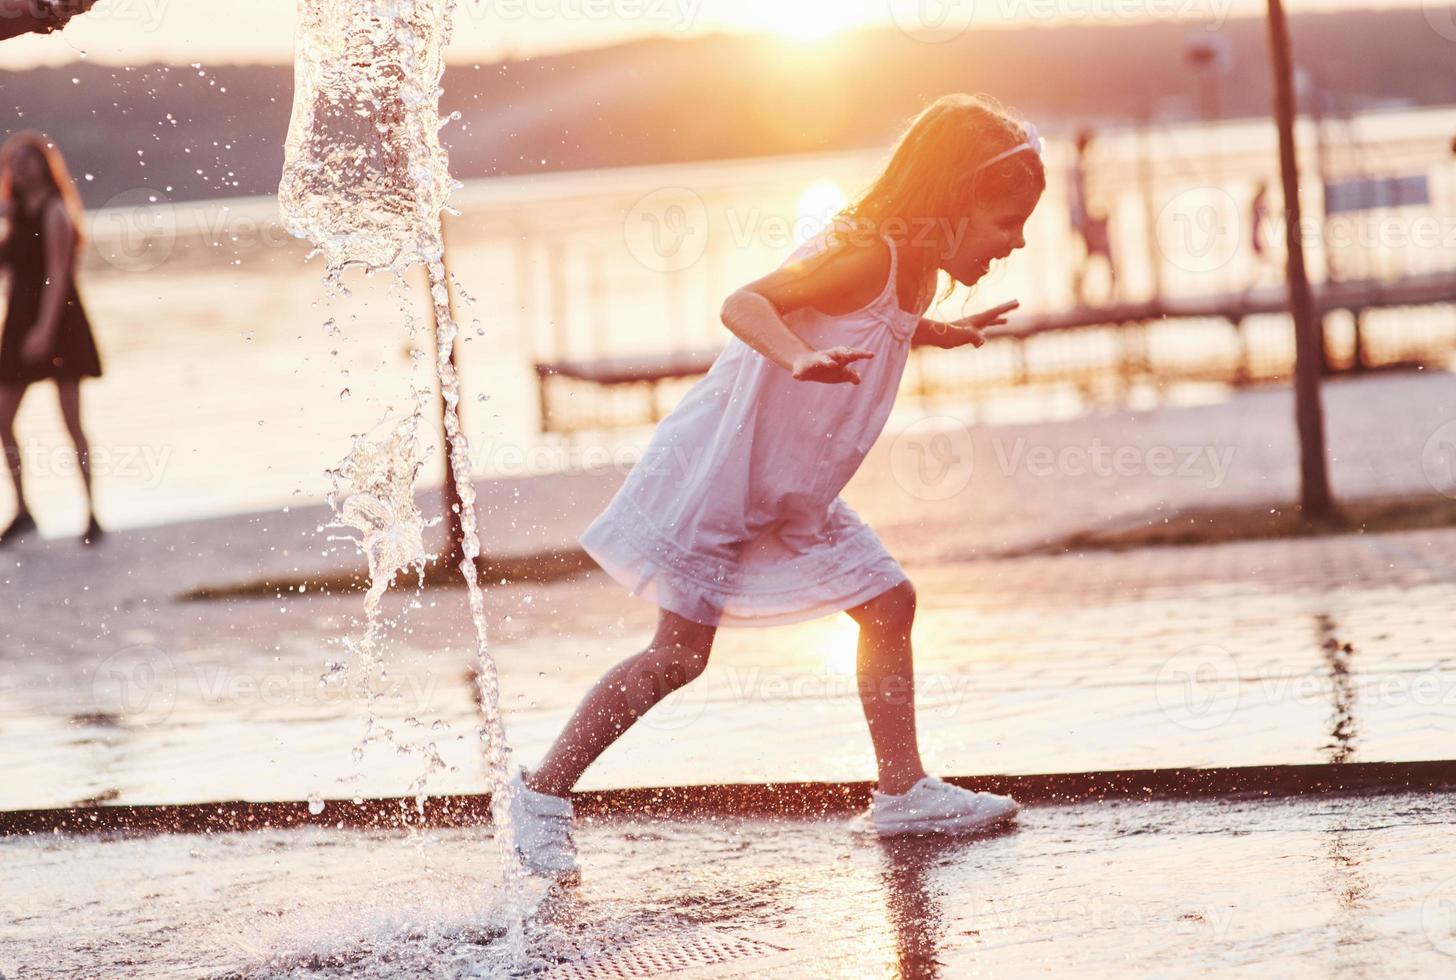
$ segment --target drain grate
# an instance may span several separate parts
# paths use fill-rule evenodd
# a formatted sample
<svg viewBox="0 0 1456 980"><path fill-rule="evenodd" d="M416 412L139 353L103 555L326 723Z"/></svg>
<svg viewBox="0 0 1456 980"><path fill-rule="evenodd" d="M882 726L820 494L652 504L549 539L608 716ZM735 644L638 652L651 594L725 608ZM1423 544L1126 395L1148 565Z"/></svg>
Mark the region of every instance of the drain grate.
<svg viewBox="0 0 1456 980"><path fill-rule="evenodd" d="M575 980L614 980L655 977L686 972L702 976L704 971L716 976L726 976L732 973L721 973L714 967L728 967L743 961L774 957L789 952L786 948L756 939L735 936L707 929L696 929L637 943L584 960L562 964L545 973L545 977Z"/></svg>

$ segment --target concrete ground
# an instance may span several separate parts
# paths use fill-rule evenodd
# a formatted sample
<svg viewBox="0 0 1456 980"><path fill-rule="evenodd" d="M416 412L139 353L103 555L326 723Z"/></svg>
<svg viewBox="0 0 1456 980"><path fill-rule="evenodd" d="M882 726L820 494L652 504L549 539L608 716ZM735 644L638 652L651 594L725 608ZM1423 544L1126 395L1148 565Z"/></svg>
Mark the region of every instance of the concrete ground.
<svg viewBox="0 0 1456 980"><path fill-rule="evenodd" d="M1287 393L1260 390L1223 404L973 432L965 453L937 443L949 423L888 433L846 494L905 563L918 587L917 694L927 763L954 775L1448 758L1456 705L1449 612L1456 597L1456 531L1419 531L1053 558L993 559L992 552L1072 528L1289 487ZM352 567L352 545L325 542L319 513L295 511L118 534L93 553L65 541L27 542L1 555L6 613L0 625L0 733L15 750L0 757L0 810L120 803L400 796L428 772L427 793L482 791L463 591L396 592L387 599L386 676L365 684L358 671L328 672L326 663L351 661L344 640L359 633L360 594L288 593L278 598L183 602L176 595L198 586ZM784 628L720 631L708 675L659 707L587 773L582 788L748 781L869 779L874 770L853 684L854 623L839 615ZM596 571L571 581L491 587L487 609L516 759L534 761L599 672L646 644L656 610ZM1456 402L1456 380L1444 375L1340 381L1328 391L1336 486L1344 493L1431 490L1425 449ZM499 553L564 547L615 488L611 472L490 484L484 488L485 541ZM1220 474L1164 475L1150 449L1200 445L1234 462ZM1096 472L1097 446L1143 452L1141 465ZM1029 438L1061 463L999 465ZM1411 424L1379 431L1367 422L1398 399ZM377 721L357 769L353 759L372 713Z"/></svg>
<svg viewBox="0 0 1456 980"><path fill-rule="evenodd" d="M529 933L530 975L546 977L1018 977L1041 974L1093 977L1374 977L1443 976L1456 968L1456 879L1446 858L1456 805L1450 794L1231 802L1107 803L1029 808L1012 831L987 838L862 840L842 821L612 819L581 826L582 881L578 887L530 896L537 913ZM0 889L9 899L0 928L0 970L6 977L451 977L508 975L496 914L495 852L481 830L436 831L427 836L311 828L298 831L108 839L68 836L0 839Z"/></svg>
<svg viewBox="0 0 1456 980"><path fill-rule="evenodd" d="M889 430L845 495L902 559L921 596L914 636L921 742L931 770L954 776L1092 773L1126 769L1317 765L1448 760L1456 723L1456 530L1418 531L1057 557L997 558L996 553L1099 524L1151 519L1181 507L1292 496L1288 393L1250 392L1224 404L985 430L948 417ZM1028 807L1016 831L984 839L881 844L852 837L844 821L609 813L580 827L584 880L574 891L534 895L530 946L538 976L873 976L1246 974L1304 976L1443 975L1456 963L1456 883L1445 859L1456 797L1431 791L1396 795L1085 802ZM50 539L0 554L0 811L235 800L312 801L330 816L355 798L484 791L463 590L390 594L384 672L366 679L349 662L363 596L306 590L268 598L180 601L193 588L347 571L358 559L317 532L321 512L301 510L116 534L95 552ZM504 975L495 851L484 827L391 832L319 827L246 833L0 836L0 973L7 977L386 977ZM843 614L786 628L721 631L707 675L654 710L589 771L580 788L869 780L874 767L852 680L854 625ZM598 673L647 642L656 612L598 571L568 581L490 587L487 611L515 759L533 762ZM1340 382L1327 392L1336 488L1343 495L1447 491L1444 449L1456 388L1446 375ZM516 556L570 544L621 478L610 472L485 485L486 546Z"/></svg>
<svg viewBox="0 0 1456 980"><path fill-rule="evenodd" d="M1456 531L1441 531L1234 544L1208 548L908 566L922 598L915 631L919 728L928 765L954 775L1446 759L1456 731L1456 643L1448 617L1456 602ZM13 662L0 682L7 742L0 791L4 809L64 806L86 800L133 804L237 799L272 800L404 795L433 745L446 769L430 774L430 793L465 793L485 790L462 638L467 628L459 593L435 591L401 615L380 695L372 702L349 680L320 685L321 661L335 655L358 596L191 604L161 632L116 623L117 651L92 654L74 676L34 657ZM843 615L791 627L721 632L706 676L661 704L589 770L581 788L873 778L873 761L853 682L854 624ZM518 760L536 760L597 673L645 644L654 623L651 606L624 603L617 584L598 572L573 582L494 590L490 602L510 736ZM351 755L371 711L405 753L382 741L367 745L356 780Z"/></svg>

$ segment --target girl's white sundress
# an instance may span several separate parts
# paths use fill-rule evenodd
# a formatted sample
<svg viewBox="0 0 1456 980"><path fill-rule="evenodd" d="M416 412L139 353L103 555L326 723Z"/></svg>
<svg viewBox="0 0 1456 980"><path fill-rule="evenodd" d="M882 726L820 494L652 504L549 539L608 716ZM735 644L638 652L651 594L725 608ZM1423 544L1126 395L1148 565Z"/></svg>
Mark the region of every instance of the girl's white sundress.
<svg viewBox="0 0 1456 980"><path fill-rule="evenodd" d="M878 298L860 310L835 317L806 306L786 314L785 322L815 350L846 345L873 351L875 356L853 362L860 384L800 381L734 335L709 370L658 425L646 451L602 513L579 536L580 545L605 571L635 594L695 622L717 626L764 626L809 620L863 603L906 579L906 573L868 525L838 496L880 434L893 405L919 315L901 309L897 300L895 243L886 236L891 256L889 278ZM796 250L784 265L828 246L828 228Z"/></svg>

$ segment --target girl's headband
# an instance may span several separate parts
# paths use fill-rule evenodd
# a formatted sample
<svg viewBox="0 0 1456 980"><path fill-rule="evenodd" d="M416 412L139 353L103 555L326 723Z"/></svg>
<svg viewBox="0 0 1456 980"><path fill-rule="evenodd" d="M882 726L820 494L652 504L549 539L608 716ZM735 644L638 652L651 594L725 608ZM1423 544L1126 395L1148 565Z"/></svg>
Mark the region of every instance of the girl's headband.
<svg viewBox="0 0 1456 980"><path fill-rule="evenodd" d="M1032 150L1040 156L1043 151L1043 141L1033 123L1027 122L1023 125L1025 136L1025 141L999 153L979 165L973 172L977 172L993 164L1022 150Z"/></svg>

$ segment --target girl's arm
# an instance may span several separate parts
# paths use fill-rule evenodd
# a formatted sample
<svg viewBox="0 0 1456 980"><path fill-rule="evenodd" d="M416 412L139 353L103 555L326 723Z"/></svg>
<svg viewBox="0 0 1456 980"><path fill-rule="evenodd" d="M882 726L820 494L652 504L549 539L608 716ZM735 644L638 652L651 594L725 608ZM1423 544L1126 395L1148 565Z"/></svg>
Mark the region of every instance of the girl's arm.
<svg viewBox="0 0 1456 980"><path fill-rule="evenodd" d="M75 253L75 235L69 215L63 203L58 199L53 199L47 207L44 217L46 237L45 254L46 279L36 323L36 330L53 342L57 333L72 279Z"/></svg>
<svg viewBox="0 0 1456 980"><path fill-rule="evenodd" d="M865 282L881 281L888 272L888 253L878 254L871 248L836 248L789 264L731 293L722 305L721 320L730 331L778 366L804 380L857 381L857 376L842 365L850 360L873 356L872 352L846 347L817 352L789 327L782 316L805 306L834 309L846 295L862 289Z"/></svg>

